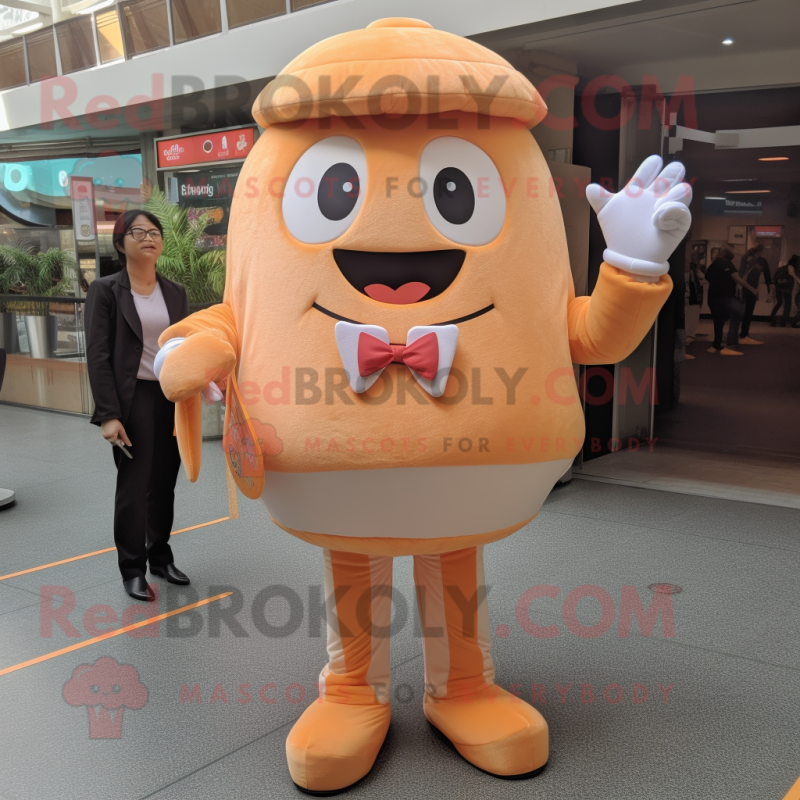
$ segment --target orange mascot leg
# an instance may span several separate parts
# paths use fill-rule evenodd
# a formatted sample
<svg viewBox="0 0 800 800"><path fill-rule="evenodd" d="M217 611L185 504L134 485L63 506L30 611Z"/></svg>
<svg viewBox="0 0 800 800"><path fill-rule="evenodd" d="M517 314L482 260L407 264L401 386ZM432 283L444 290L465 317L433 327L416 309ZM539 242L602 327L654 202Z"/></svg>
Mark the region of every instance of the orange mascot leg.
<svg viewBox="0 0 800 800"><path fill-rule="evenodd" d="M423 637L426 688L423 708L427 720L446 736L465 759L482 770L502 777L524 777L544 767L548 758L548 729L545 720L533 707L494 684L494 671L490 654L490 636L483 563L483 547L472 547L443 554L414 556L414 576Z"/></svg>
<svg viewBox="0 0 800 800"><path fill-rule="evenodd" d="M387 733L390 720L389 690L390 670L389 652L390 642L392 558L325 550L325 593L327 604L329 661L320 675L320 698L307 708L292 728L286 743L287 758L292 781L306 792L331 792L348 787L366 775L372 767Z"/></svg>

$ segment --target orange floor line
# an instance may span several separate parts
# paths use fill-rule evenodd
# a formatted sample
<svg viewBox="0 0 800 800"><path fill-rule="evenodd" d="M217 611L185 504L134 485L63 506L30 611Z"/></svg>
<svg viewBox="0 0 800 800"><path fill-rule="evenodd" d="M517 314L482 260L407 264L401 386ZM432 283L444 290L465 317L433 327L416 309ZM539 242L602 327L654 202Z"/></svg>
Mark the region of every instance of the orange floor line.
<svg viewBox="0 0 800 800"><path fill-rule="evenodd" d="M116 551L115 546L103 549L77 556L11 573L6 575L0 576L0 581L12 578L64 564L101 554ZM208 526L231 519L229 517L224 517L212 521L199 524L172 532L171 536L199 528Z"/></svg>
<svg viewBox="0 0 800 800"><path fill-rule="evenodd" d="M794 783L794 784L785 797L784 800L800 800L800 778Z"/></svg>
<svg viewBox="0 0 800 800"><path fill-rule="evenodd" d="M0 676L5 675L79 649L86 647L122 634L157 622L195 608L206 605L231 595L233 592L225 592L217 595L132 624L118 629L111 630L91 639L79 642L61 649L0 670Z"/></svg>

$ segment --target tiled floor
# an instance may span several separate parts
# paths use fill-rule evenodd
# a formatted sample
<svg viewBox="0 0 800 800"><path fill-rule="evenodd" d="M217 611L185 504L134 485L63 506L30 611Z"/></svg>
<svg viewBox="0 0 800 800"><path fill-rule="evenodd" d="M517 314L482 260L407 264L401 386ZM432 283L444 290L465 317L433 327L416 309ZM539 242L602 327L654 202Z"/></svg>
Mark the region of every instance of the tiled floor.
<svg viewBox="0 0 800 800"><path fill-rule="evenodd" d="M747 454L714 453L659 446L657 441L651 450L646 444L635 451L622 451L585 462L582 468L573 470L574 478L641 487L656 490L742 501L800 509L800 459L763 457Z"/></svg>
<svg viewBox="0 0 800 800"><path fill-rule="evenodd" d="M670 411L656 416L653 443L644 443L635 451L626 450L588 461L574 473L576 478L674 492L800 509L800 329L770 327L767 323L754 322L750 334L764 344L741 347L742 357L721 357L707 352L714 331L710 321L702 320L698 329L698 338L685 349L696 358L681 363L681 391L679 403Z"/></svg>
<svg viewBox="0 0 800 800"><path fill-rule="evenodd" d="M680 403L670 412L656 416L655 435L660 442L694 449L796 457L800 452L800 329L771 327L767 322L754 322L750 332L762 345L740 345L743 356L725 357L707 352L714 335L711 320L702 320L698 329L698 336L685 350L696 358L680 364Z"/></svg>
<svg viewBox="0 0 800 800"><path fill-rule="evenodd" d="M800 510L575 480L553 492L536 520L518 533L485 549L497 682L537 698L551 729L551 761L540 777L522 782L500 781L470 767L432 733L420 710L423 673L410 559L397 559L393 575L399 594L392 637L393 719L390 734L372 773L347 798L565 798L579 800L781 800L800 774L800 601ZM159 582L161 613L228 591L231 597L144 628L158 636L117 636L0 676L0 799L5 800L211 800L302 797L290 782L283 749L287 730L312 697L325 654L324 625L312 598L322 585L321 553L274 527L259 504L239 498L240 518L182 533L174 542L177 562L193 579L188 591ZM0 485L18 490L17 505L0 513L1 575L109 547L114 476L109 448L85 420L0 405ZM129 621L143 607L124 596L112 552L0 581L0 670L90 639L94 613ZM81 665L93 665L104 656L133 667L148 693L145 705L124 709L119 738L91 738L88 707L67 703L63 689ZM227 490L219 444L207 443L199 484L178 480L176 529L227 516ZM674 632L659 619L647 637L634 620L628 637L619 627L632 596L649 608L652 583L677 583L683 591L670 597ZM287 606L276 600L260 616L256 597L268 585L299 596L304 615L288 636L265 636L264 620L276 626L287 622ZM614 603L614 621L602 636L578 635L600 621L600 603L581 599L574 619L564 607L568 593L585 586ZM523 592L542 583L559 588L557 599L539 598L526 613L539 625L558 625L559 635L542 640L526 632ZM65 598L64 627L48 623L49 595ZM230 626L218 613L233 604ZM189 702L195 686L201 702Z"/></svg>

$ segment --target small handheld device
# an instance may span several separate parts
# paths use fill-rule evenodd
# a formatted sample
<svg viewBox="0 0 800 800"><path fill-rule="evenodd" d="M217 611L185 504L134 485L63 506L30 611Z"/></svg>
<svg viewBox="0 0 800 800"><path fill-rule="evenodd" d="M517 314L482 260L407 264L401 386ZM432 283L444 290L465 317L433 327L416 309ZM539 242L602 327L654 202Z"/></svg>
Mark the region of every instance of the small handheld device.
<svg viewBox="0 0 800 800"><path fill-rule="evenodd" d="M119 447L126 456L130 459L134 458L125 445L121 440L118 440L113 443Z"/></svg>

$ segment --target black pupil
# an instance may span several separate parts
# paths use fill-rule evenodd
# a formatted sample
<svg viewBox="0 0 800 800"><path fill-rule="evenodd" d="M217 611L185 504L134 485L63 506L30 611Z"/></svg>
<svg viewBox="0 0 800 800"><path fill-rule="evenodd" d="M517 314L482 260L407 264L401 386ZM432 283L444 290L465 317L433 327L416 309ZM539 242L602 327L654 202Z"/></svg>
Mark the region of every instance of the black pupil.
<svg viewBox="0 0 800 800"><path fill-rule="evenodd" d="M460 169L449 167L441 170L437 175L434 184L434 200L438 210L444 219L452 224L460 225L469 221L474 213L475 205L475 197L470 180Z"/></svg>
<svg viewBox="0 0 800 800"><path fill-rule="evenodd" d="M359 193L359 179L355 168L349 164L342 162L333 165L325 172L320 182L317 194L318 203L321 213L328 219L334 221L342 220L349 215L355 206Z"/></svg>

